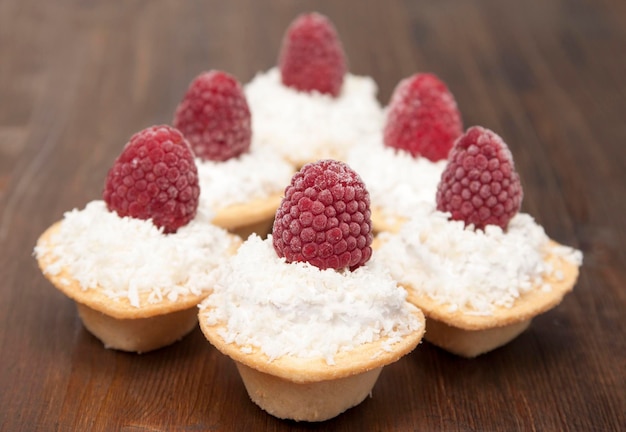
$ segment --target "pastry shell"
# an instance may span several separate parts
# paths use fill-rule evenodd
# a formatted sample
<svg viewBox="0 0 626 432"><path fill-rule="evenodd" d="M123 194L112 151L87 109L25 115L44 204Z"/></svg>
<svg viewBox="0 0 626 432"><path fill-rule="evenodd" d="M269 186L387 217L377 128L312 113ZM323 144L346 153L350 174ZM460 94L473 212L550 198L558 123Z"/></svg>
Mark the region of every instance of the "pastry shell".
<svg viewBox="0 0 626 432"><path fill-rule="evenodd" d="M255 233L264 239L271 231L275 214L282 200L282 192L271 195L268 198L256 199L246 203L234 204L217 210L212 222L215 225L225 229L245 240L250 234Z"/></svg>
<svg viewBox="0 0 626 432"><path fill-rule="evenodd" d="M409 286L404 285L408 294L406 299L422 310L426 317L426 332L425 339L431 343L452 353L464 357L471 358L490 351L508 343L524 331L530 325L532 318L553 308L559 304L567 293L572 290L577 280L579 272L578 265L551 251L545 260L553 266L553 274L558 273L563 278L548 277L542 281L551 285L551 291L545 291L539 286L521 295L510 308L497 306L491 315L471 314L471 311L460 309L451 312L449 305L439 303L427 296L418 294ZM557 242L551 241L549 251L561 246Z"/></svg>
<svg viewBox="0 0 626 432"><path fill-rule="evenodd" d="M79 315L86 329L103 342L105 347L124 351L141 353L151 351L171 344L181 339L195 328L197 321L197 306L209 293L180 295L175 301L164 300L158 303L148 303L148 293L140 293L140 307L133 306L127 298L112 299L99 289L82 289L80 283L64 268L56 274L47 273L45 269L56 261L55 256L51 252L37 255L38 264L45 277L60 291L76 302ZM52 243L52 236L61 228L61 222L57 222L42 233L37 242L37 247L49 248ZM240 241L233 236L233 250L239 245Z"/></svg>
<svg viewBox="0 0 626 432"><path fill-rule="evenodd" d="M400 341L390 346L389 350L384 349L384 340L366 344L349 351L338 353L334 358L334 364L330 365L322 358L304 358L292 356L284 356L271 360L257 348L252 348L243 352L240 346L233 343L227 343L219 334L222 325L209 326L203 316L207 310L201 310L199 314L200 327L207 339L220 351L234 360L246 389L252 401L268 413L279 418L313 422L327 420L362 402L371 392L383 367L396 361L413 350L420 342L424 333L424 315L416 308L413 312L421 325L419 330L407 335Z"/></svg>

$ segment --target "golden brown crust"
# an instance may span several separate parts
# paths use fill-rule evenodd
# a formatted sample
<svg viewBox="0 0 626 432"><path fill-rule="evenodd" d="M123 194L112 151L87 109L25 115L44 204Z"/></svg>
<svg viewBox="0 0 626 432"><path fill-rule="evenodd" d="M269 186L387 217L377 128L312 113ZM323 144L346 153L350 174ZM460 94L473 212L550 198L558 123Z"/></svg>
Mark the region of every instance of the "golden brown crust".
<svg viewBox="0 0 626 432"><path fill-rule="evenodd" d="M468 309L460 309L451 313L449 305L439 303L425 295L417 293L409 286L405 286L408 293L407 299L423 311L426 316L454 327L467 330L481 330L509 325L527 320L554 307L560 303L565 295L572 290L578 277L579 270L577 265L552 251L545 260L552 265L555 273L560 272L563 276L562 280L551 276L543 281L551 286L551 291L543 291L538 285L528 292L521 295L510 308L504 307L496 307L493 313L487 316L467 314ZM557 242L551 241L550 247L551 251L560 246Z"/></svg>
<svg viewBox="0 0 626 432"><path fill-rule="evenodd" d="M179 295L176 301L170 301L166 299L158 303L148 303L148 293L140 293L140 307L133 306L127 298L112 299L96 287L90 287L86 290L82 289L78 281L74 279L67 269L63 269L57 274L46 273L46 268L55 262L58 258L51 252L53 248L52 237L61 228L61 220L48 228L39 238L37 242L37 247L48 252L37 255L38 264L44 275L56 288L77 302L117 319L131 319L146 318L170 313L194 307L208 295L208 291L198 295L193 294ZM240 241L233 236L233 248L238 247Z"/></svg>
<svg viewBox="0 0 626 432"><path fill-rule="evenodd" d="M144 318L126 319L114 318L80 303L76 303L79 315L85 327L95 336L102 341L105 347L125 351L143 353L167 346L181 339L195 328L197 321L197 310L195 306L166 314Z"/></svg>
<svg viewBox="0 0 626 432"><path fill-rule="evenodd" d="M266 198L256 199L246 203L231 205L217 210L216 214L212 221L212 223L225 229L232 230L245 226L252 225L273 219L282 199L282 192L271 195L272 196Z"/></svg>
<svg viewBox="0 0 626 432"><path fill-rule="evenodd" d="M526 320L499 327L488 328L483 330L467 330L448 325L440 321L427 317L426 322L427 331L425 337L427 341L454 354L468 358L472 358L492 350L511 341L529 327L531 319Z"/></svg>
<svg viewBox="0 0 626 432"><path fill-rule="evenodd" d="M264 373L257 370L236 362L237 367L251 400L264 410L275 417L300 421L323 421L336 416L348 409L359 404L370 394L382 369L381 367L359 374L336 379L309 383L295 383L273 375Z"/></svg>
<svg viewBox="0 0 626 432"><path fill-rule="evenodd" d="M420 329L406 336L399 342L392 345L388 352L383 349L384 340L362 345L350 351L337 353L334 358L335 364L329 365L324 358L303 358L291 356L284 356L270 361L268 357L254 346L249 354L241 351L241 347L233 343L226 343L218 333L223 325L209 326L206 322L206 310L201 310L199 314L200 327L208 340L220 351L234 360L256 370L297 383L308 383L341 378L358 374L392 363L411 351L417 346L423 337L425 325L425 318L421 311L415 309L414 314L421 324Z"/></svg>

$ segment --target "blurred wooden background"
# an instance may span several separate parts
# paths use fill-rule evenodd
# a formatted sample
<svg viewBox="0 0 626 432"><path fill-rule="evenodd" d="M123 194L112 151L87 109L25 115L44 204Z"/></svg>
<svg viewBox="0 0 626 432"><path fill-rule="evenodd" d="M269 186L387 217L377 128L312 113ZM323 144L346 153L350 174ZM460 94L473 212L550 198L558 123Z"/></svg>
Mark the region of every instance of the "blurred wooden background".
<svg viewBox="0 0 626 432"><path fill-rule="evenodd" d="M245 430L449 430L453 431L526 430L626 431L626 229L626 2L617 0L468 1L311 1L281 0L100 2L93 0L0 0L0 430L240 431ZM171 121L174 109L192 78L206 69L223 69L245 82L275 64L282 33L298 13L313 9L331 17L342 38L353 73L373 76L379 85L380 102L386 104L397 81L416 72L434 72L446 82L458 101L466 126L481 124L499 133L511 147L525 191L523 210L532 214L554 240L583 249L585 257L578 285L559 307L535 319L530 329L508 346L473 360L460 359L424 343L409 356L384 370L369 400L335 419L321 424L301 424L273 419L250 402L233 364L209 345L197 330L177 345L141 356L107 350L82 328L73 304L43 279L31 254L38 235L66 211L100 197L106 172L131 134L147 126Z"/></svg>

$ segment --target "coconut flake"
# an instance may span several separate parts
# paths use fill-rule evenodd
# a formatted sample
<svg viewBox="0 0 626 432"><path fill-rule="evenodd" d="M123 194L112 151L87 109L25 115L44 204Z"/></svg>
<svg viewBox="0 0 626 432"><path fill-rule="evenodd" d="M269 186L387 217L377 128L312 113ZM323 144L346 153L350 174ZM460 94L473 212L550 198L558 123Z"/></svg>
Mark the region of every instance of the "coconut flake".
<svg viewBox="0 0 626 432"><path fill-rule="evenodd" d="M238 157L219 162L196 159L198 173L203 199L209 207L215 211L233 204L245 203L257 199L263 199L281 192L291 179L293 172L292 166L270 149L261 147L252 142L251 151Z"/></svg>
<svg viewBox="0 0 626 432"><path fill-rule="evenodd" d="M271 235L266 241L253 234L239 249L236 255L218 270L214 289L200 307L206 310L203 318L209 325L224 324L219 334L228 343L257 347L272 360L287 355L307 358L322 357L331 365L337 353L350 350L360 345L390 337L389 344L420 328L421 324L412 313L415 308L406 302L406 293L391 277L383 267L362 266L353 272L339 272L332 269L322 270L307 263L287 263L276 255L272 245Z"/></svg>
<svg viewBox="0 0 626 432"><path fill-rule="evenodd" d="M413 157L410 153L392 148L383 145L382 130L366 138L362 143L352 149L347 158L347 162L362 178L367 186L370 196L372 206L384 209L387 214L409 218L414 212L416 207L424 202L434 203L438 184L446 164L446 160L433 162L424 157Z"/></svg>
<svg viewBox="0 0 626 432"><path fill-rule="evenodd" d="M320 154L325 154L329 147L343 158L352 146L360 143L361 139L380 129L382 125L382 110L376 97L377 87L374 81L369 77L346 74L340 95L336 98L316 92L302 92L282 84L279 69L273 68L266 72L257 74L252 81L245 85L244 91L251 110L253 135L260 145L268 146L284 157L290 160L310 160L318 158Z"/></svg>
<svg viewBox="0 0 626 432"><path fill-rule="evenodd" d="M173 234L164 234L151 221L125 217L121 218L114 212L109 212L103 200L91 201L82 211L75 209L65 214L58 232L52 236L49 247L35 247L35 255L50 254L56 257L57 261L43 270L50 274L58 274L61 269L66 269L84 290L99 289L112 299L127 298L133 306L140 307L140 294L148 293L148 302L175 301L180 295L205 293L212 285L212 274L223 258L231 244L231 239L225 230L212 225L207 221L213 216L201 205L196 218Z"/></svg>
<svg viewBox="0 0 626 432"><path fill-rule="evenodd" d="M512 307L516 299L536 286L543 286L542 281L548 276L560 276L545 260L548 251L554 254L554 248L550 248L549 239L542 227L537 224L529 214L519 213L510 221L506 233L499 226L489 226L483 231L464 226L464 222L448 220L449 214L436 211L433 204L422 204L412 219L407 222L398 234L382 234L383 244L377 252L378 263L387 266L395 279L413 289L419 294L428 296L440 304L446 304L451 311L459 309L470 315L491 315L495 307ZM558 254L569 257L577 263L582 262L582 253L564 245L556 249Z"/></svg>

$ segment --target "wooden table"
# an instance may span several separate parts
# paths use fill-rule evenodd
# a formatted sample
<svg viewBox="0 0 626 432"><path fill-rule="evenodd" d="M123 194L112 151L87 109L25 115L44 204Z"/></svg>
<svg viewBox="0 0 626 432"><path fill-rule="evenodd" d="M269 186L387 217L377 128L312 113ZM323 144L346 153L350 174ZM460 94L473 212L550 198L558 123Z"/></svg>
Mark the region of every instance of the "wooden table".
<svg viewBox="0 0 626 432"><path fill-rule="evenodd" d="M306 430L597 431L626 430L626 228L626 2L617 0L473 1L454 2L378 1L138 1L115 2L0 0L0 429L4 431L169 430L192 431ZM512 149L525 191L523 210L533 215L554 240L582 249L585 258L578 285L559 307L535 319L529 330L505 347L473 360L458 358L425 343L397 363L385 368L369 399L339 417L319 425L276 420L250 402L233 363L208 344L197 329L180 343L152 353L136 355L107 350L81 326L73 303L57 291L42 277L31 254L38 235L65 212L100 197L107 170L131 134L152 124L167 123L190 80L205 69L223 69L245 82L275 64L283 30L298 13L315 9L331 17L341 35L353 73L373 76L379 84L379 100L385 105L397 81L418 71L434 72L446 81L458 102L466 126L481 124L501 134Z"/></svg>

